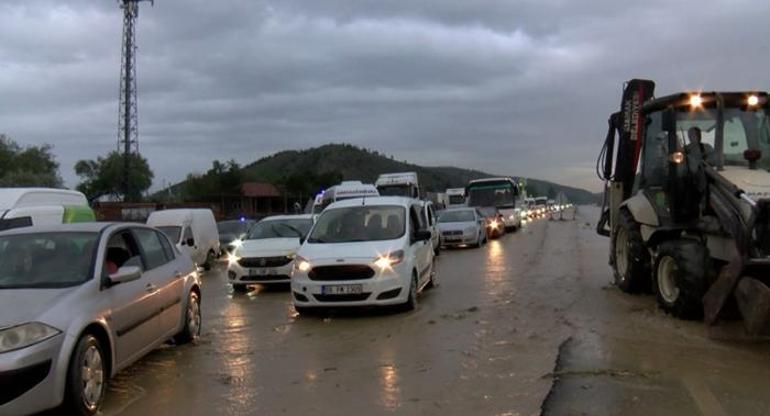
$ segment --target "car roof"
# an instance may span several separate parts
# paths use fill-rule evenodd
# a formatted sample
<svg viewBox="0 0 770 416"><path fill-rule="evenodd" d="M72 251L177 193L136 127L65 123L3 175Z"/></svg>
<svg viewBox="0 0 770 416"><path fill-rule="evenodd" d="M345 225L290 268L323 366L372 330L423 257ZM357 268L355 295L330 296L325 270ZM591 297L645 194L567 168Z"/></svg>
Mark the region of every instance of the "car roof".
<svg viewBox="0 0 770 416"><path fill-rule="evenodd" d="M475 207L464 206L460 207L451 207L441 211L444 212L448 212L461 211L470 210L474 211L478 208Z"/></svg>
<svg viewBox="0 0 770 416"><path fill-rule="evenodd" d="M36 233L57 232L100 232L112 226L122 225L126 225L142 227L146 227L146 225L139 223L126 223L104 222L84 222L82 223L61 224L51 225L41 225L16 228L0 232L0 236L1 236Z"/></svg>
<svg viewBox="0 0 770 416"><path fill-rule="evenodd" d="M278 220L299 219L303 219L312 220L313 216L312 214L299 214L297 215L275 215L262 218L260 221L273 220Z"/></svg>
<svg viewBox="0 0 770 416"><path fill-rule="evenodd" d="M408 207L415 203L420 202L412 198L393 196L372 196L374 197L358 198L353 198L335 202L328 206L326 209L342 208L360 206L379 206L396 205Z"/></svg>

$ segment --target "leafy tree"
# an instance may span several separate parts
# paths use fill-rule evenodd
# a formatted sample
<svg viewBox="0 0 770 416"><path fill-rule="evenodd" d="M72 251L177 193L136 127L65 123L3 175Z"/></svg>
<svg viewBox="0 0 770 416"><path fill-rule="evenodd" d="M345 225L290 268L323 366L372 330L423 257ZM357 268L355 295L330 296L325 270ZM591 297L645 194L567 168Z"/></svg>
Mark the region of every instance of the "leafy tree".
<svg viewBox="0 0 770 416"><path fill-rule="evenodd" d="M0 134L0 186L7 187L39 186L46 187L62 187L62 180L58 173L59 166L51 152L52 147L48 145L22 147L6 135Z"/></svg>
<svg viewBox="0 0 770 416"><path fill-rule="evenodd" d="M183 192L186 200L207 201L217 200L223 195L239 195L241 192L241 186L243 182L243 177L241 169L237 162L233 160L226 162L221 162L217 160L212 162L212 168L208 170L205 174L189 174L185 183Z"/></svg>
<svg viewBox="0 0 770 416"><path fill-rule="evenodd" d="M144 192L151 186L154 175L146 159L138 154L132 153L129 157L129 180L127 192L123 190L124 156L121 152L113 151L105 157L99 157L95 160L79 160L74 167L76 174L82 179L77 189L82 192L91 200L107 195L121 197L125 201L140 201Z"/></svg>

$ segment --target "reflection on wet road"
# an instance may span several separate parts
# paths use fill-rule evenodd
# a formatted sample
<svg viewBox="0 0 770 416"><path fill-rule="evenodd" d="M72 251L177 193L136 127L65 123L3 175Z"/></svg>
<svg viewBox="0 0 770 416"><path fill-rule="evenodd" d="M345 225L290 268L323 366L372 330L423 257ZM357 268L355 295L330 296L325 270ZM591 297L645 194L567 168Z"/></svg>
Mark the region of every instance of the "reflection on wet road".
<svg viewBox="0 0 770 416"><path fill-rule="evenodd" d="M657 311L652 298L625 296L609 285L611 275L606 263L607 242L592 232L593 211L576 221L540 221L478 249L447 250L439 257L440 288L425 291L415 312L344 310L314 317L296 316L286 288L257 289L247 294L231 294L221 268L204 276L204 334L199 346L162 347L112 380L103 415L185 414L190 415L362 414L525 415L551 414L770 414L770 349L766 344L735 341L737 331L732 323L710 330L701 324L676 321Z"/></svg>

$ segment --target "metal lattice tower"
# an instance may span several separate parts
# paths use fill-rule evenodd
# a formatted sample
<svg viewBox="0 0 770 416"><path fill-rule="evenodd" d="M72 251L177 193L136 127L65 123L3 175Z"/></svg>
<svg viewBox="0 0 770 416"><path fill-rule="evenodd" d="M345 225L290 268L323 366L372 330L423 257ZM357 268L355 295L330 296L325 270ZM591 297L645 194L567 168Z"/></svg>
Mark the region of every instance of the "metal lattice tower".
<svg viewBox="0 0 770 416"><path fill-rule="evenodd" d="M119 100L118 135L118 151L122 151L124 156L124 169L121 189L125 198L129 191L130 154L139 152L138 135L137 95L136 72L136 39L135 34L136 20L138 16L139 2L144 1L150 1L151 5L155 0L118 0L120 6L124 13L123 26L121 72Z"/></svg>

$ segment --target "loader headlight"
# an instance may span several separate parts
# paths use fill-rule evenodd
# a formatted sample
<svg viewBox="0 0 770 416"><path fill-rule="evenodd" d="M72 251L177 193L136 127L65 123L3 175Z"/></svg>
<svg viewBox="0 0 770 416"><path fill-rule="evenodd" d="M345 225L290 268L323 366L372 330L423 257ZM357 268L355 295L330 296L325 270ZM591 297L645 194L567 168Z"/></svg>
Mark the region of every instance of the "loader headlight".
<svg viewBox="0 0 770 416"><path fill-rule="evenodd" d="M750 106L755 106L759 104L759 97L756 95L751 94L747 99L747 104Z"/></svg>
<svg viewBox="0 0 770 416"><path fill-rule="evenodd" d="M669 158L671 162L676 163L674 164L679 164L683 163L684 159L684 155L682 151L677 151L672 153L671 153Z"/></svg>
<svg viewBox="0 0 770 416"><path fill-rule="evenodd" d="M692 109L694 109L701 108L703 104L703 100L700 94L692 94L689 99L689 103Z"/></svg>

